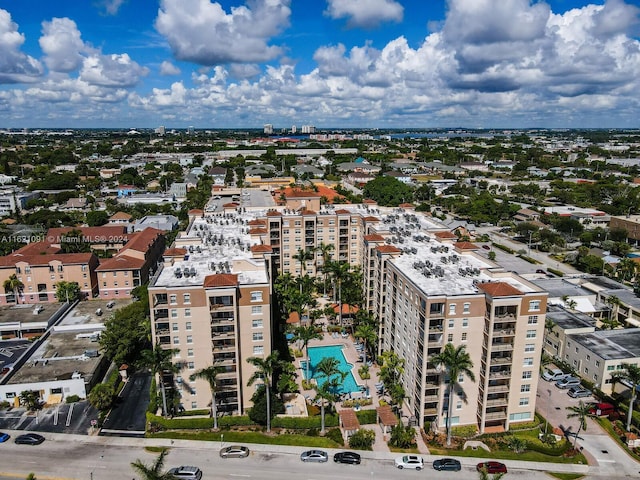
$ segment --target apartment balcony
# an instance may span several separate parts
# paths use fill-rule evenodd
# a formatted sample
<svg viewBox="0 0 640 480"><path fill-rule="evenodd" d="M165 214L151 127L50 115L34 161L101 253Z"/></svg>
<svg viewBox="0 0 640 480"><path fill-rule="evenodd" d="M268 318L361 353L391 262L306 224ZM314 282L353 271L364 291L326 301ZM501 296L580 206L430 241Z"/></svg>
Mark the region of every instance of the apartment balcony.
<svg viewBox="0 0 640 480"><path fill-rule="evenodd" d="M171 344L171 340L170 336L158 336L157 339L158 344L162 346Z"/></svg>
<svg viewBox="0 0 640 480"><path fill-rule="evenodd" d="M217 339L215 340L231 339L235 338L235 333L234 329L229 331L212 331L211 334L212 338Z"/></svg>
<svg viewBox="0 0 640 480"><path fill-rule="evenodd" d="M214 345L213 349L214 353L226 353L235 352L235 345Z"/></svg>
<svg viewBox="0 0 640 480"><path fill-rule="evenodd" d="M219 304L211 304L210 307L210 311L227 311L235 309L233 304L225 304L221 303Z"/></svg>
<svg viewBox="0 0 640 480"><path fill-rule="evenodd" d="M154 296L154 306L159 305L167 305L168 303L168 297L165 295L158 295Z"/></svg>
<svg viewBox="0 0 640 480"><path fill-rule="evenodd" d="M510 356L502 356L498 357L495 357L490 359L490 365L494 366L495 365L504 365L511 364L513 360L514 359Z"/></svg>
<svg viewBox="0 0 640 480"><path fill-rule="evenodd" d="M443 336L442 334L438 335L434 335L430 334L428 337L428 346L441 346L443 343Z"/></svg>
<svg viewBox="0 0 640 480"><path fill-rule="evenodd" d="M489 394L500 393L505 393L510 391L510 388L508 384L500 384L502 385L498 385L490 386L488 387L487 391Z"/></svg>
<svg viewBox="0 0 640 480"><path fill-rule="evenodd" d="M498 330L494 329L492 333L493 338L502 337L511 337L515 336L515 329L500 329Z"/></svg>
<svg viewBox="0 0 640 480"><path fill-rule="evenodd" d="M428 403L438 402L439 400L439 395L426 395L424 399L425 404Z"/></svg>
<svg viewBox="0 0 640 480"><path fill-rule="evenodd" d="M230 372L222 372L218 373L216 378L220 380L227 379L231 379L236 377L237 373L238 372L232 371Z"/></svg>
<svg viewBox="0 0 640 480"><path fill-rule="evenodd" d="M491 346L491 351L494 352L509 352L513 351L513 344L509 343L493 343Z"/></svg>
<svg viewBox="0 0 640 480"><path fill-rule="evenodd" d="M492 379L501 379L510 378L511 376L511 371L509 370L500 370L496 371L493 371L489 372L489 378Z"/></svg>
<svg viewBox="0 0 640 480"><path fill-rule="evenodd" d="M508 405L508 397L501 397L499 398L491 399L486 401L485 404L488 407L493 407L504 406Z"/></svg>
<svg viewBox="0 0 640 480"><path fill-rule="evenodd" d="M218 318L215 317L211 318L211 324L214 325L234 325L235 323L235 318L233 317L226 317Z"/></svg>
<svg viewBox="0 0 640 480"><path fill-rule="evenodd" d="M235 357L231 358L215 358L215 356L214 355L214 360L216 365L218 366L225 367L234 367L236 366L236 362Z"/></svg>
<svg viewBox="0 0 640 480"><path fill-rule="evenodd" d="M432 324L430 322L429 327L429 331L430 333L437 332L441 332L443 331L443 327L442 323Z"/></svg>
<svg viewBox="0 0 640 480"><path fill-rule="evenodd" d="M429 416L437 415L438 413L438 409L436 408L425 408L424 411L424 415L431 415Z"/></svg>
<svg viewBox="0 0 640 480"><path fill-rule="evenodd" d="M164 336L169 335L169 329L167 328L160 329L156 328L156 332L155 333L156 337Z"/></svg>
<svg viewBox="0 0 640 480"><path fill-rule="evenodd" d="M501 411L491 412L487 412L485 415L485 420L495 420L506 419L507 417L507 413L506 409Z"/></svg>

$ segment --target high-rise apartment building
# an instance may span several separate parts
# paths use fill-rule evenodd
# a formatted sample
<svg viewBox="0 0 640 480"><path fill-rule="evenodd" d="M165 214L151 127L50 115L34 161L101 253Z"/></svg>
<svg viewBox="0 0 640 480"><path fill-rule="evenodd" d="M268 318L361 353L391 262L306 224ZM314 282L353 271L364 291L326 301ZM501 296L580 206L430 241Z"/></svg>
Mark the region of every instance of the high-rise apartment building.
<svg viewBox="0 0 640 480"><path fill-rule="evenodd" d="M272 124L265 124L263 128L263 130L264 134L268 135L272 135L274 131L273 126Z"/></svg>
<svg viewBox="0 0 640 480"><path fill-rule="evenodd" d="M457 240L443 225L409 208L385 208L368 205L321 205L316 193L307 191L287 196L287 206L267 209L237 208L205 217L193 217L188 231L177 236L176 247L165 254L165 268L151 286L153 337L162 339L161 344L181 348L180 360L186 360L189 372L223 359L228 367L229 404L235 412L249 408L253 387L246 387L246 379L253 373L245 357L270 354L272 323L270 307L271 281L279 273L316 275L322 268L322 256L317 247L332 244L331 258L362 266L366 306L379 318L379 349L394 351L407 362L401 380L406 393L405 405L421 426L443 428L449 403L445 372L431 361L448 343L465 346L473 362L475 381L461 376L454 391L452 425L476 425L480 431L507 430L510 424L533 419L544 328L547 292L479 255L474 244ZM185 407L204 408L211 399L207 386L198 384L183 396ZM303 248L314 252L314 257L304 267L293 257Z"/></svg>

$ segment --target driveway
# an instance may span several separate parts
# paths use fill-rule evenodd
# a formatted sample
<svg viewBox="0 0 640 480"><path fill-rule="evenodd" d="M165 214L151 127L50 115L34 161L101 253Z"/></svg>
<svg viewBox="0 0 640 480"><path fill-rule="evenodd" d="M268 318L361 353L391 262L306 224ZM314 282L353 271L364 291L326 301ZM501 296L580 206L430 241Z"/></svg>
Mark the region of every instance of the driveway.
<svg viewBox="0 0 640 480"><path fill-rule="evenodd" d="M100 435L137 436L144 436L146 420L146 411L150 398L151 375L147 372L136 372L131 376L122 390L116 404L105 419Z"/></svg>

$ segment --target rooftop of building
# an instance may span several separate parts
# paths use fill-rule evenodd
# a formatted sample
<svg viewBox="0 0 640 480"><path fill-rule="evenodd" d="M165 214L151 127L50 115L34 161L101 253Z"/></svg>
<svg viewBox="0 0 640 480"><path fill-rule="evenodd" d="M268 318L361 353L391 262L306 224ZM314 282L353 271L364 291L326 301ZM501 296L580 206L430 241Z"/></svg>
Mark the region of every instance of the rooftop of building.
<svg viewBox="0 0 640 480"><path fill-rule="evenodd" d="M27 303L0 307L0 326L20 323L24 324L29 323L41 323L46 325L49 319L62 305L55 303L47 303L29 304Z"/></svg>
<svg viewBox="0 0 640 480"><path fill-rule="evenodd" d="M596 320L592 317L583 313L568 310L556 305L548 305L547 313L546 317L549 319L562 330L567 330L588 328L595 329Z"/></svg>
<svg viewBox="0 0 640 480"><path fill-rule="evenodd" d="M606 330L589 333L577 334L571 335L571 340L581 345L586 349L592 352L605 360L619 360L632 359L640 357L640 329L619 329L615 330Z"/></svg>

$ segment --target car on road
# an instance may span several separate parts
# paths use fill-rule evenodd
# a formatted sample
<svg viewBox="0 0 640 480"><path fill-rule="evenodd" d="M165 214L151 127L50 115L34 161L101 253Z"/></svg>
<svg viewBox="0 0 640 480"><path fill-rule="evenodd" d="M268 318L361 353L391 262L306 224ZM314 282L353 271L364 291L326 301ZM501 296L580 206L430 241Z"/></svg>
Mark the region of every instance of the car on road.
<svg viewBox="0 0 640 480"><path fill-rule="evenodd" d="M45 438L41 435L34 433L29 433L23 434L15 438L14 442L17 444L38 445L44 442Z"/></svg>
<svg viewBox="0 0 640 480"><path fill-rule="evenodd" d="M10 436L9 434L2 432L0 432L0 443L3 443L9 440Z"/></svg>
<svg viewBox="0 0 640 480"><path fill-rule="evenodd" d="M575 386L570 388L567 393L570 397L575 398L579 398L588 397L592 395L591 391L583 387L579 386Z"/></svg>
<svg viewBox="0 0 640 480"><path fill-rule="evenodd" d="M328 456L327 452L320 450L309 450L302 453L300 457L301 461L306 462L312 462L323 463L328 461Z"/></svg>
<svg viewBox="0 0 640 480"><path fill-rule="evenodd" d="M438 471L461 471L461 463L457 459L449 458L444 458L433 461L433 468Z"/></svg>
<svg viewBox="0 0 640 480"><path fill-rule="evenodd" d="M482 248L486 250L490 250L490 246L488 245L482 245Z"/></svg>
<svg viewBox="0 0 640 480"><path fill-rule="evenodd" d="M404 455L406 456L399 457L395 459L395 466L399 469L414 469L418 471L422 470L424 467L424 462L422 458L416 455Z"/></svg>
<svg viewBox="0 0 640 480"><path fill-rule="evenodd" d="M358 453L349 451L345 451L343 452L339 452L335 454L333 458L334 462L339 463L359 465L361 462L361 457Z"/></svg>
<svg viewBox="0 0 640 480"><path fill-rule="evenodd" d="M536 273L541 274L545 274L545 276L547 272L545 270L541 269L537 269L536 272Z"/></svg>
<svg viewBox="0 0 640 480"><path fill-rule="evenodd" d="M223 458L241 458L248 457L250 452L249 448L245 446L235 445L231 445L233 446L226 447L220 450L219 455Z"/></svg>
<svg viewBox="0 0 640 480"><path fill-rule="evenodd" d="M476 467L478 471L485 470L490 474L503 473L507 473L507 469L506 465L500 462L494 461L488 461L484 462L478 463Z"/></svg>
<svg viewBox="0 0 640 480"><path fill-rule="evenodd" d="M192 466L180 466L171 469L167 472L172 476L177 479L198 480L202 479L202 471L198 467Z"/></svg>

